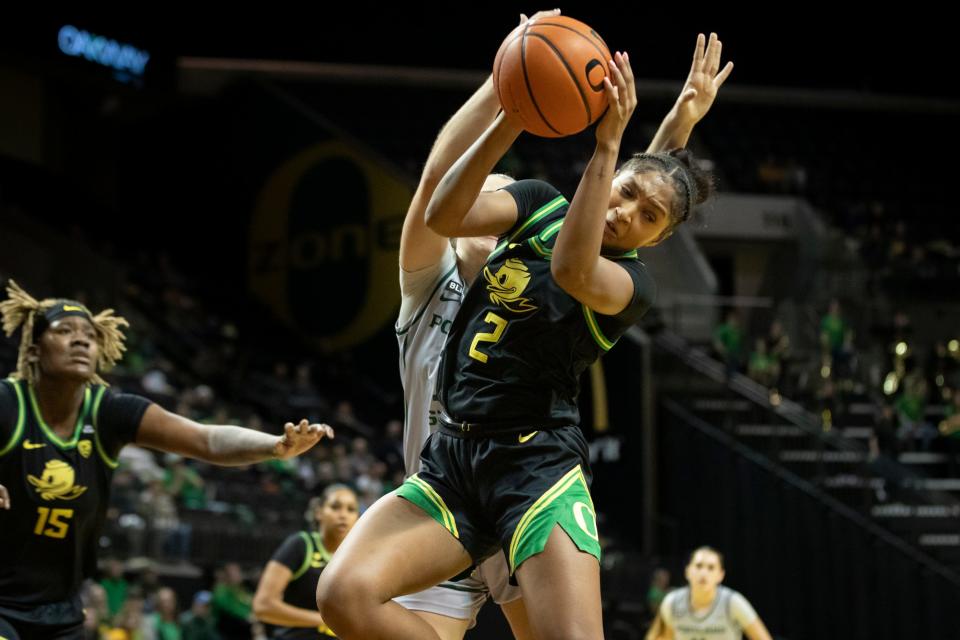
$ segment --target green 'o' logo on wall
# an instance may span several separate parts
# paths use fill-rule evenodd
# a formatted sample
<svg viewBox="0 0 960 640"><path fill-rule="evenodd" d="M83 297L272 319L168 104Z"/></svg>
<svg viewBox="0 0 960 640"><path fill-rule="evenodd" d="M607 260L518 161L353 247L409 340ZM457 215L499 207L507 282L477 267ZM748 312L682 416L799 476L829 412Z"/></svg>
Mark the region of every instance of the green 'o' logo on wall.
<svg viewBox="0 0 960 640"><path fill-rule="evenodd" d="M392 323L399 300L397 273L400 231L412 192L403 180L346 143L334 140L314 145L284 162L267 178L258 195L249 227L248 283L253 294L289 325L332 349L345 349L365 341L387 323Z"/></svg>

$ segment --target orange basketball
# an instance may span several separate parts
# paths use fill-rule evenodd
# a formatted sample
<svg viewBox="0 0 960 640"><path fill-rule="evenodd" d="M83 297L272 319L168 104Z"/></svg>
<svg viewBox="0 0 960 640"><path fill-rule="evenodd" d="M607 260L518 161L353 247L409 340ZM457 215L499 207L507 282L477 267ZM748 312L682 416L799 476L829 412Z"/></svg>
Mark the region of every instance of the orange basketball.
<svg viewBox="0 0 960 640"><path fill-rule="evenodd" d="M507 117L532 134L547 137L560 137L578 133L594 122L604 113L608 103L603 82L611 55L603 39L586 24L566 16L554 16L530 21L515 28L502 43L495 58L493 76L500 103Z"/></svg>

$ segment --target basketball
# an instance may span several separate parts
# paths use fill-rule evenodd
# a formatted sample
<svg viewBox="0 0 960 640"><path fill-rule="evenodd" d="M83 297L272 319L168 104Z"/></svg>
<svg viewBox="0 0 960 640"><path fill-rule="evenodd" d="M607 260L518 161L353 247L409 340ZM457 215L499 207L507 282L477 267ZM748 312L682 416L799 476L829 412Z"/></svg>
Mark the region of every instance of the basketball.
<svg viewBox="0 0 960 640"><path fill-rule="evenodd" d="M493 77L499 100L507 118L531 133L545 137L560 137L578 133L597 120L608 106L603 82L611 55L603 39L588 25L567 16L553 16L529 21L515 28L501 44L494 62Z"/></svg>

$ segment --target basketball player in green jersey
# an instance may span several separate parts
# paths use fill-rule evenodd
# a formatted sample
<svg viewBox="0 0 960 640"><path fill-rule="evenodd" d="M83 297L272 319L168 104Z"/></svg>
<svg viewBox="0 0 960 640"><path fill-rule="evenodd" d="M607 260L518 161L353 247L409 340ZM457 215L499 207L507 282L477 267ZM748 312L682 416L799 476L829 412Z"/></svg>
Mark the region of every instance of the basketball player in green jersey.
<svg viewBox="0 0 960 640"><path fill-rule="evenodd" d="M320 496L311 499L306 516L310 524L310 530L292 534L278 548L262 572L253 603L254 614L261 621L275 626L271 637L277 640L324 640L336 636L322 620L315 604L315 590L320 575L358 518L359 510L356 493L346 485L334 484L328 486Z"/></svg>
<svg viewBox="0 0 960 640"><path fill-rule="evenodd" d="M23 331L16 371L0 384L0 637L10 640L82 639L83 614L79 592L82 581L95 573L97 544L109 501L110 483L121 448L129 443L223 465L245 465L273 458L290 458L308 450L332 430L326 425L286 424L281 437L238 427L203 425L164 410L143 397L111 391L98 373L109 370L122 357L125 321L108 310L95 315L79 302L62 299L35 300L12 281L7 286L8 299L0 303L4 332Z"/></svg>
<svg viewBox="0 0 960 640"><path fill-rule="evenodd" d="M431 435L421 457L422 469L396 494L384 498L361 519L357 527L319 581L318 602L325 619L342 638L441 638L416 617L406 614L390 598L436 583L469 568L470 565L496 553L499 545L509 557L508 571L516 571L529 609L532 603L536 610L531 617L539 637L594 637L583 631L599 629L599 584L596 560L583 553L593 566L575 567L580 561L568 556L565 548L563 558L544 544L552 530L550 519L558 514L549 504L570 506L570 515L551 520L568 532L574 527L585 529L578 539L586 537L586 550L594 555L600 553L595 545L595 524L592 523L592 506L586 493L584 475L576 466L566 471L555 484L556 494L565 498L560 501L552 500L548 484L544 493L530 484L530 478L539 472L524 472L522 467L542 459L543 478L533 478L537 483L553 477L556 456L560 463L572 459L585 466L585 446L567 429L548 422L521 421L514 424L491 425L494 428L484 434L485 425L463 421L451 427L453 421L441 413L437 415L441 432ZM514 205L502 221L453 233L440 224L429 229L437 235L471 236L494 233L507 241L518 230L516 241L502 242L463 299L463 306L451 324L444 360L448 361L454 351L476 354L478 361L492 358L488 348L504 335L488 327L464 339L462 327L492 313L481 308L488 296L515 314L533 313L532 302L524 290L528 273L503 254L515 250L522 240L525 249L549 265L559 228L554 223L562 219L568 204L553 191L545 203L540 185L518 183L495 193L478 194L481 184L499 155L493 151L485 155L492 161L482 168L472 167L471 178L479 178L474 190L463 199L471 202L506 196ZM672 146L667 140L675 134L683 145L694 124L705 114L732 65L719 70L720 44L713 35L707 48L700 36L689 81L668 120L678 125L672 133L662 128L654 144ZM690 162L681 153L639 159L634 164L639 174L653 173L660 182L672 184L674 180L687 180L674 188L690 187L688 175L676 178L662 164ZM688 191L672 199L669 219L657 219L657 234L646 233L651 241L668 232L688 215L697 200ZM541 323L526 335L536 336L527 342L541 354L554 349L562 360L570 345L550 340L557 334ZM462 434L475 427L478 438L472 443L489 451L481 452L454 451L460 445L442 442L451 430ZM636 205L659 194L640 194L637 185L628 197L618 192L616 198L632 201L619 223L628 224L640 208ZM504 368L484 379L504 396L512 393L512 373ZM547 579L537 580L537 572L528 573L532 578L524 580L525 568L519 566L543 559L558 571ZM496 499L511 494L517 503L507 508L510 513L491 515L504 518L502 528L492 522L485 508L497 510ZM594 352L602 346L585 324L586 313L577 306L575 330L597 346L587 347ZM626 59L618 55L616 66L623 65L624 73L615 79L622 96L633 82ZM613 123L606 124L618 141L627 116L615 100ZM490 145L491 129L458 162L458 166ZM543 291L546 309L555 304L551 297L570 308L569 293ZM518 554L504 532L527 530ZM423 209L409 211L404 233L423 219ZM616 337L616 327L607 318L599 321L606 334L598 337ZM433 262L421 259L420 264L408 259L409 271L433 267ZM425 189L436 186L428 183L426 170L414 204ZM643 310L645 303L626 303L631 309L630 317ZM647 280L637 288L639 300L649 295ZM559 407L562 420L569 420L570 405ZM527 404L526 410L542 410L542 400ZM436 160L442 146L439 139L430 159ZM419 239L422 244L436 238L424 232ZM502 136L512 141L519 132L512 130ZM553 312L545 312L541 316L550 325ZM494 123L493 131L505 126L501 118ZM513 410L525 402L504 403ZM542 433L530 424L550 426ZM408 328L409 323L398 323L398 333ZM589 352L575 357L584 362L589 360ZM510 383L500 385L496 378L503 375ZM442 237L433 244L445 251ZM525 583L532 579L538 584L532 590ZM442 284L443 270L437 270L438 284ZM442 476L457 487L443 486ZM436 194L425 211L434 209ZM500 355L511 357L505 344ZM614 256L633 261L636 255ZM409 316L422 322L426 314ZM435 287L421 287L428 295ZM457 167L442 180L447 183ZM631 168L623 177L630 177L635 173ZM438 442L445 452L434 451ZM550 393L549 383L540 389ZM631 267L641 274L642 267ZM426 417L422 408L413 407ZM408 424L408 428L427 428ZM625 102L635 101L633 94Z"/></svg>

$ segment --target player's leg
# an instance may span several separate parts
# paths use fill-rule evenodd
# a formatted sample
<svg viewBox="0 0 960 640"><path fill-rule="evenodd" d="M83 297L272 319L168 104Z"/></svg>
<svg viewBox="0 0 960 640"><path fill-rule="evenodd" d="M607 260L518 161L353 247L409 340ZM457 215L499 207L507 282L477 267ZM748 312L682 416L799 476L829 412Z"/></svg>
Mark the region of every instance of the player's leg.
<svg viewBox="0 0 960 640"><path fill-rule="evenodd" d="M407 639L411 640L438 639L438 635L424 620L391 600L396 596L423 590L466 570L473 563L462 543L419 506L395 494L391 494L381 499L362 516L323 572L317 590L318 606L326 622L342 640Z"/></svg>
<svg viewBox="0 0 960 640"><path fill-rule="evenodd" d="M523 597L500 605L501 609L509 624L512 632L516 640L535 640L535 638Z"/></svg>
<svg viewBox="0 0 960 640"><path fill-rule="evenodd" d="M518 569L516 573L524 598L525 605L535 636L539 640L602 640L603 636L600 589L599 563L596 557L580 550L563 528L555 526L542 552L527 558Z"/></svg>
<svg viewBox="0 0 960 640"><path fill-rule="evenodd" d="M492 481L487 493L488 499L497 505L497 527L509 567L519 582L530 625L537 640L603 639L599 570L600 547L594 507L589 491L589 453L585 440L577 427L565 427L539 433L532 439L518 443L503 442L491 447L489 464L495 464L499 478ZM537 474L530 473L531 460L537 464Z"/></svg>
<svg viewBox="0 0 960 640"><path fill-rule="evenodd" d="M499 552L482 562L477 571L477 575L490 592L490 597L501 609L511 628L515 640L535 640L519 586L510 583L509 569L504 552Z"/></svg>

